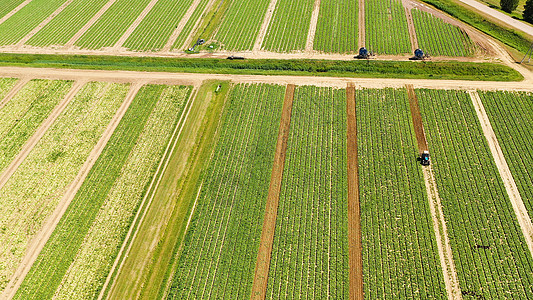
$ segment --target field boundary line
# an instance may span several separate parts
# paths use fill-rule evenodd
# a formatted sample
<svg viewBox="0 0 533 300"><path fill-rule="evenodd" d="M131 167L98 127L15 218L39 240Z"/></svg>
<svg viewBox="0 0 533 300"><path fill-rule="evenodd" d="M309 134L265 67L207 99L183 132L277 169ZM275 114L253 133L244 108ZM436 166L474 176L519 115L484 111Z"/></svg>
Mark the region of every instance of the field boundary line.
<svg viewBox="0 0 533 300"><path fill-rule="evenodd" d="M36 145L59 116L81 88L86 81L76 81L73 85L70 90L61 102L57 105L47 118L29 139L18 154L11 163L1 175L0 173L0 189L2 189L5 185L12 175L18 168L33 149L35 145Z"/></svg>
<svg viewBox="0 0 533 300"><path fill-rule="evenodd" d="M188 22L192 16L192 15L202 0L194 0L194 1L188 9L176 27L169 39L165 45L162 49L161 52L169 52L179 36Z"/></svg>
<svg viewBox="0 0 533 300"><path fill-rule="evenodd" d="M200 15L188 36L185 40L183 44L178 50L188 49L188 47L192 42L194 37L197 33L199 29L199 27L202 22L203 17L207 14L212 7L214 3L217 0L209 0L201 15Z"/></svg>
<svg viewBox="0 0 533 300"><path fill-rule="evenodd" d="M313 11L311 17L310 26L308 31L305 49L305 52L311 54L313 51L314 42L316 33L318 20L320 11L321 0L315 0L314 5Z"/></svg>
<svg viewBox="0 0 533 300"><path fill-rule="evenodd" d="M20 48L38 32L50 22L58 15L68 6L75 0L68 0L65 2L50 15L38 25L24 37L13 46L16 48Z"/></svg>
<svg viewBox="0 0 533 300"><path fill-rule="evenodd" d="M358 40L359 48L364 47L365 47L366 40L366 36L365 9L365 0L359 0L358 3L359 4L358 9Z"/></svg>
<svg viewBox="0 0 533 300"><path fill-rule="evenodd" d="M531 256L533 256L533 226L518 189L516 183L507 163L491 124L482 102L477 91L469 91L470 96L488 144L495 163L496 164L501 178L503 182L523 234Z"/></svg>
<svg viewBox="0 0 533 300"><path fill-rule="evenodd" d="M419 46L416 31L414 24L413 18L411 12L411 8L407 7L404 3L404 9L407 21L409 34L411 44L411 48L412 52L413 52L420 47Z"/></svg>
<svg viewBox="0 0 533 300"><path fill-rule="evenodd" d="M73 47L76 42L98 21L101 17L117 0L110 0L83 26L66 44L65 44L63 48L66 49Z"/></svg>
<svg viewBox="0 0 533 300"><path fill-rule="evenodd" d="M113 281L110 289L112 289L115 283L113 274L115 274L115 270L117 270L117 274L120 273L125 261L124 259L129 253L136 237L137 237L138 229L143 222L150 206L152 204L154 197L168 166L184 127L193 106L198 88L194 87L190 95L183 112L175 128L152 180L132 222L130 227L115 261L109 273L97 299L103 299L106 295L109 284Z"/></svg>
<svg viewBox="0 0 533 300"><path fill-rule="evenodd" d="M151 0L144 9L141 13L130 26L112 48L113 51L119 51L128 38L132 35L135 30L150 12L157 3L160 0Z"/></svg>
<svg viewBox="0 0 533 300"><path fill-rule="evenodd" d="M462 298L460 287L454 262L453 255L448 236L447 229L441 202L436 183L433 170L431 166L423 166L422 169L427 196L436 240L441 268L443 273L443 277L447 293L448 299L452 299L457 300ZM406 87L408 95L412 120L419 152L429 151L418 101L413 85L408 84Z"/></svg>
<svg viewBox="0 0 533 300"><path fill-rule="evenodd" d="M19 11L23 8L28 4L34 0L27 0L20 4L10 12L0 19L0 24L2 24L4 22Z"/></svg>
<svg viewBox="0 0 533 300"><path fill-rule="evenodd" d="M273 14L276 8L278 0L271 0L271 1L268 7L257 37L253 47L252 52L257 52L261 50L261 47L269 27L273 16Z"/></svg>
<svg viewBox="0 0 533 300"><path fill-rule="evenodd" d="M17 82L5 96L1 102L0 103L0 110L15 96L31 79L30 77L24 77L19 79Z"/></svg>
<svg viewBox="0 0 533 300"><path fill-rule="evenodd" d="M346 90L347 130L347 168L348 190L348 235L349 257L349 299L364 300L363 262L362 253L362 238L359 189L358 159L357 138L357 125L355 87L354 83L348 83Z"/></svg>
<svg viewBox="0 0 533 300"><path fill-rule="evenodd" d="M90 153L88 157L75 178L70 184L49 219L44 225L41 230L33 239L28 246L26 254L21 263L12 277L5 291L5 296L9 299L13 298L35 261L44 247L66 211L94 165L129 107L132 101L142 85L143 84L136 84L131 86L130 91L110 122L99 140Z"/></svg>
<svg viewBox="0 0 533 300"><path fill-rule="evenodd" d="M265 299L268 281L269 270L277 217L283 175L291 121L291 117L295 90L295 85L288 83L286 90L275 153L269 189L267 198L263 225L256 263L255 272L250 300L251 299Z"/></svg>

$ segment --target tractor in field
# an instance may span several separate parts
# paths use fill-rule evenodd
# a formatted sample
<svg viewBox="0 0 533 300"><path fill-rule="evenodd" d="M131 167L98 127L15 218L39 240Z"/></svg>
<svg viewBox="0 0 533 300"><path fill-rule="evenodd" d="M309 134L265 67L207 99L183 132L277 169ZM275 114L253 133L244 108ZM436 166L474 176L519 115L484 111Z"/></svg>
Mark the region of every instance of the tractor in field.
<svg viewBox="0 0 533 300"><path fill-rule="evenodd" d="M429 55L422 50L420 49L416 49L414 52L414 56L408 59L413 60L424 60L430 57L429 56Z"/></svg>
<svg viewBox="0 0 533 300"><path fill-rule="evenodd" d="M426 150L422 152L419 159L421 163L421 165L426 166L430 165L430 158L429 151Z"/></svg>
<svg viewBox="0 0 533 300"><path fill-rule="evenodd" d="M374 56L374 54L370 51L364 47L362 47L359 49L359 53L356 57L355 55L354 58L359 59L368 59Z"/></svg>

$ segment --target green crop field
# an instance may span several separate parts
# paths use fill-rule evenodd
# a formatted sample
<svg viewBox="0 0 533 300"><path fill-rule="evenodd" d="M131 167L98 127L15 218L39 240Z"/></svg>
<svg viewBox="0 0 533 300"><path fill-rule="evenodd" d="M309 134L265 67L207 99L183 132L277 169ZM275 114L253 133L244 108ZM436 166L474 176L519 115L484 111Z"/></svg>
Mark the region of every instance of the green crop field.
<svg viewBox="0 0 533 300"><path fill-rule="evenodd" d="M23 0L3 0L2 3L2 5L0 5L0 18L4 17L6 15L11 11L17 7L19 5L25 1Z"/></svg>
<svg viewBox="0 0 533 300"><path fill-rule="evenodd" d="M186 23L185 26L172 46L172 50L184 50L191 46L189 45L183 46L187 39L194 29L197 22L200 22L210 0L200 0L198 5L189 19Z"/></svg>
<svg viewBox="0 0 533 300"><path fill-rule="evenodd" d="M407 20L404 8L400 0L367 0L365 6L365 19L366 47L368 50L378 54L395 54L411 53L411 48Z"/></svg>
<svg viewBox="0 0 533 300"><path fill-rule="evenodd" d="M181 89L165 90L164 86L149 85L142 88L133 101L81 187L23 282L15 298L20 299L50 298L54 296L67 299L78 298L93 298L97 296L118 249L132 220L131 218L146 192L147 185L154 173L175 125L181 114L188 92ZM126 90L121 93L110 91L110 95L120 95L120 99L124 98ZM99 242L106 239L110 244Z"/></svg>
<svg viewBox="0 0 533 300"><path fill-rule="evenodd" d="M322 0L320 4L320 10L314 42L314 50L330 53L356 53L358 50L358 2L350 0Z"/></svg>
<svg viewBox="0 0 533 300"><path fill-rule="evenodd" d="M262 45L262 49L277 52L290 52L296 50L304 50L306 44L308 32L310 24L310 20L313 9L314 0L278 0L277 4L266 35Z"/></svg>
<svg viewBox="0 0 533 300"><path fill-rule="evenodd" d="M1 104L3 100L6 95L13 87L16 84L17 80L18 79L12 78L0 78L0 102Z"/></svg>
<svg viewBox="0 0 533 300"><path fill-rule="evenodd" d="M27 45L43 47L65 45L87 22L110 0L78 0L68 6L48 24L34 35L31 39L26 42Z"/></svg>
<svg viewBox="0 0 533 300"><path fill-rule="evenodd" d="M256 0L251 6L250 1L244 0L233 0L227 10L224 18L214 37L215 40L221 43L222 47L227 50L252 50L253 47L263 21L270 0Z"/></svg>
<svg viewBox="0 0 533 300"><path fill-rule="evenodd" d="M434 56L474 56L475 46L466 33L456 26L446 23L440 19L417 9L411 10L412 14L418 41L420 48L427 53Z"/></svg>
<svg viewBox="0 0 533 300"><path fill-rule="evenodd" d="M367 299L447 299L444 281L438 255L434 231L423 176L419 165L414 158L418 155L417 143L414 134L406 91L390 89L380 90L365 90L356 91L358 138L358 151L360 182L361 220L363 243L364 288Z"/></svg>
<svg viewBox="0 0 533 300"><path fill-rule="evenodd" d="M136 51L157 51L162 49L185 14L190 5L192 4L193 0L159 0L156 4L131 35L124 44L124 47Z"/></svg>
<svg viewBox="0 0 533 300"><path fill-rule="evenodd" d="M533 141L533 134L531 126L533 123L533 103L531 93L519 92L480 92L480 97L482 100L486 111L489 116L491 124L496 135L500 146L504 154L519 191L530 217L533 218L533 169L530 163L533 158L533 150L531 146L531 141Z"/></svg>
<svg viewBox="0 0 533 300"><path fill-rule="evenodd" d="M344 90L328 88L298 87L295 92L283 179L281 188L267 292L267 299L292 299L302 297L313 299L346 299L348 295L348 247L347 218L346 127L346 94Z"/></svg>
<svg viewBox="0 0 533 300"><path fill-rule="evenodd" d="M280 121L284 90L282 86L258 85L239 85L232 90L226 103L218 141L209 165L204 173L197 198L196 209L184 242L183 249L178 258L178 266L174 276L168 298L177 299L196 299L219 298L250 299L256 259L262 227L265 205L268 191Z"/></svg>
<svg viewBox="0 0 533 300"><path fill-rule="evenodd" d="M434 169L439 193L442 200L444 214L462 295L469 295L479 299L500 299L504 297L515 299L527 299L533 297L533 271L533 259L530 254L517 220L489 149L469 96L465 91L417 90Z"/></svg>

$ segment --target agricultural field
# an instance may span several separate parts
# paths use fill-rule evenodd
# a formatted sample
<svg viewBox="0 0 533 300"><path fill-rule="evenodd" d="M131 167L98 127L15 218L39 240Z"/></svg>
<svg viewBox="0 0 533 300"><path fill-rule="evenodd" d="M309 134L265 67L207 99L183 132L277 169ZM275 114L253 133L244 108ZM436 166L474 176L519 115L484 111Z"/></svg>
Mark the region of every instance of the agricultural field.
<svg viewBox="0 0 533 300"><path fill-rule="evenodd" d="M15 85L17 81L17 79L13 78L0 78L0 108L4 106L3 100L4 98L8 93Z"/></svg>
<svg viewBox="0 0 533 300"><path fill-rule="evenodd" d="M348 261L346 143L346 91L338 89L305 86L296 88L294 99L284 173L281 188L266 298L271 299L292 299L302 297L313 299L320 298L345 299L348 297Z"/></svg>
<svg viewBox="0 0 533 300"><path fill-rule="evenodd" d="M187 49L192 45L184 45L184 44L193 32L197 23L201 21L202 17L206 14L204 14L208 8L208 4L212 2L212 0L198 0L198 4L185 24L182 30L179 34L176 39L173 43L171 47L172 51L183 50Z"/></svg>
<svg viewBox="0 0 533 300"><path fill-rule="evenodd" d="M266 35L261 48L265 50L276 52L291 52L305 49L310 23L311 15L313 10L314 0L278 0L276 8L273 15Z"/></svg>
<svg viewBox="0 0 533 300"><path fill-rule="evenodd" d="M268 191L281 115L284 89L282 86L261 85L238 85L230 93L225 106L219 137L210 162L199 185L194 214L181 251L177 260L177 268L174 274L168 298L175 299L236 298L245 300L250 297L255 265L262 227L262 223Z"/></svg>
<svg viewBox="0 0 533 300"><path fill-rule="evenodd" d="M14 9L19 5L25 1L23 0L4 0L3 2L2 0L2 5L0 7L0 18L2 18Z"/></svg>
<svg viewBox="0 0 533 300"><path fill-rule="evenodd" d="M177 124L189 95L190 87L168 87L157 85L149 85L141 88L120 122L77 193L16 294L15 299L52 298L64 299L97 297L139 205L147 191L147 187L154 175L174 128Z"/></svg>
<svg viewBox="0 0 533 300"><path fill-rule="evenodd" d="M447 299L442 270L440 265L428 200L421 168L413 158L418 155L417 141L414 134L407 94L404 89L393 89L375 90L365 89L356 91L359 172L360 182L361 223L363 244L364 290L366 299Z"/></svg>
<svg viewBox="0 0 533 300"><path fill-rule="evenodd" d="M223 49L228 50L252 50L253 47L263 21L270 0L263 0L255 1L253 5L250 5L250 1L242 0L233 0L227 10L223 20L214 37L215 40L221 43Z"/></svg>
<svg viewBox="0 0 533 300"><path fill-rule="evenodd" d="M411 45L406 14L403 6L401 0L367 0L365 6L365 18L366 48L371 51L377 54L388 54L395 55L409 53L411 52Z"/></svg>
<svg viewBox="0 0 533 300"><path fill-rule="evenodd" d="M460 287L462 294L477 298L496 299L504 297L515 299L527 299L533 297L533 272L533 259L530 254L523 235L478 120L468 93L461 91L431 90L416 90L418 96L435 172L436 181L442 204Z"/></svg>
<svg viewBox="0 0 533 300"><path fill-rule="evenodd" d="M419 47L426 53L433 56L455 56L464 57L473 56L475 52L475 45L464 31L453 25L449 24L438 18L426 12L415 9L411 10L417 36Z"/></svg>
<svg viewBox="0 0 533 300"><path fill-rule="evenodd" d="M344 0L340 1L336 0L321 0L318 22L314 42L314 50L329 53L356 53L358 49L358 1Z"/></svg>
<svg viewBox="0 0 533 300"><path fill-rule="evenodd" d="M533 103L531 93L521 92L479 92L480 97L489 116L491 124L493 128L520 193L530 217L533 218L533 191L531 187L533 186L533 170L530 163L533 158L533 151L531 147L531 143L533 136L531 129L531 124L533 124Z"/></svg>

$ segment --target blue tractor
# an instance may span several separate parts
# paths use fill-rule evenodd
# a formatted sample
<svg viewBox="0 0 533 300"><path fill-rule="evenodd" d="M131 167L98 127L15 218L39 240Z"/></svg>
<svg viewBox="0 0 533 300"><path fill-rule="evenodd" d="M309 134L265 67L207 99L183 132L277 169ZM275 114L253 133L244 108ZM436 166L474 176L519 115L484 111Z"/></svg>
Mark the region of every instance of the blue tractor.
<svg viewBox="0 0 533 300"><path fill-rule="evenodd" d="M412 60L423 60L429 57L429 55L422 50L420 49L416 49L414 52L414 56L409 59Z"/></svg>
<svg viewBox="0 0 533 300"><path fill-rule="evenodd" d="M361 47L359 50L359 54L353 58L360 59L369 59L372 55L373 57L373 53L368 51L369 50L364 47Z"/></svg>
<svg viewBox="0 0 533 300"><path fill-rule="evenodd" d="M425 150L426 151L423 151L420 158L421 164L422 165L426 166L430 165L430 158L429 151Z"/></svg>

